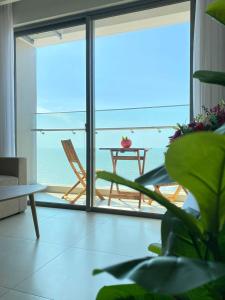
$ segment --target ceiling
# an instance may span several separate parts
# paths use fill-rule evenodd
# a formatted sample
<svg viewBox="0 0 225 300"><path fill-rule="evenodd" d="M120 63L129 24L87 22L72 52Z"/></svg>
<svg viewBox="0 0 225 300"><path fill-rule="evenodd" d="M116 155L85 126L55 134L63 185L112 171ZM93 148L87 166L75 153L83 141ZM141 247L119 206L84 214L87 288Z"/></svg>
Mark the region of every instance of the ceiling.
<svg viewBox="0 0 225 300"><path fill-rule="evenodd" d="M20 1L22 0L0 0L0 5L3 5L15 2Z"/></svg>
<svg viewBox="0 0 225 300"><path fill-rule="evenodd" d="M95 21L95 33L96 37L99 36L113 35L128 32L147 29L148 28L158 27L187 22L190 22L190 2L183 2L181 3L175 4L152 9L145 10L102 19ZM85 39L85 26L81 25L70 28L66 28L52 31L44 32L38 34L34 34L22 37L23 40L29 44L34 47L40 47L63 43L78 40Z"/></svg>

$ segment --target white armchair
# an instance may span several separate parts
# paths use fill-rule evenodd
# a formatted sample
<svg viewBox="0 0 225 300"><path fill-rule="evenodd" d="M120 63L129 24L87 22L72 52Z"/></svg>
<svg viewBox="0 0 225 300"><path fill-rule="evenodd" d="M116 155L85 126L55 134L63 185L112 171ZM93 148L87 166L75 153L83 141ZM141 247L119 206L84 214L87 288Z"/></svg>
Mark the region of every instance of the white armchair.
<svg viewBox="0 0 225 300"><path fill-rule="evenodd" d="M0 186L7 186L21 184L27 184L27 171L26 160L25 158L11 157L0 157ZM12 200L3 202L0 203L0 219L16 214L25 210L27 206L27 199L28 198L25 197L21 198L16 198Z"/></svg>

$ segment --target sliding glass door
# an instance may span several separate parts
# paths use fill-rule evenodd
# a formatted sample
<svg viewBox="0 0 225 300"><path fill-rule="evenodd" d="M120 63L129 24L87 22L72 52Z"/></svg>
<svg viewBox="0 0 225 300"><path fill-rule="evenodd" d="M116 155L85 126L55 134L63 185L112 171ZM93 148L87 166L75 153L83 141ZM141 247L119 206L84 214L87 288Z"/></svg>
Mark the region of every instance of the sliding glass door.
<svg viewBox="0 0 225 300"><path fill-rule="evenodd" d="M85 25L71 27L20 36L16 39L17 55L17 155L27 157L28 163L28 179L30 183L36 182L47 185L46 193L39 194L36 199L40 202L67 205L79 205L84 206L86 202L86 133L85 129L86 119L86 46ZM81 183L74 186L76 182Z"/></svg>
<svg viewBox="0 0 225 300"><path fill-rule="evenodd" d="M32 183L39 182L47 185L46 192L38 195L38 203L51 206L75 208L97 211L106 211L140 215L144 213L161 215L165 212L164 208L144 196L129 189L99 179L95 180L95 170L106 170L133 180L162 164L169 141L169 137L174 133L177 123L187 123L190 117L190 31L191 26L190 15L190 1L185 1L174 4L162 6L160 2L154 1L154 7L148 8L128 4L116 9L86 13L72 20L45 27L40 26L40 31L36 28L17 33L16 44L17 106L17 155L26 157L28 162L28 181ZM156 190L181 207L186 197L185 191L175 183L170 186L149 186L151 190Z"/></svg>
<svg viewBox="0 0 225 300"><path fill-rule="evenodd" d="M133 180L143 174L161 165L164 161L164 154L169 143L169 138L174 132L177 123L185 123L189 121L190 100L190 1L181 3L145 10L102 19L95 21L95 87L96 127L96 169L103 169ZM98 180L96 184L97 191L106 199L104 200L96 193L95 206L99 208L161 214L165 212L164 208L153 201L124 187L104 181ZM167 187L163 186L158 189L170 200L181 206L186 196L185 191L175 184ZM154 190L159 188L155 186L148 187Z"/></svg>

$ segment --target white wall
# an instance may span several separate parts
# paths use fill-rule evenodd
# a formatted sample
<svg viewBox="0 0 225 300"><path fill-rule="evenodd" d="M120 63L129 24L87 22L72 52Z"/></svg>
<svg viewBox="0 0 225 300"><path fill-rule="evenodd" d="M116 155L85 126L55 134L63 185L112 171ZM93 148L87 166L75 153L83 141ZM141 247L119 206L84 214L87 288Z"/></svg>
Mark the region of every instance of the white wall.
<svg viewBox="0 0 225 300"><path fill-rule="evenodd" d="M13 7L14 21L15 26L23 25L23 24L36 22L47 19L56 17L61 16L69 15L81 12L93 10L98 8L107 7L118 4L129 2L133 2L136 0L25 0L14 3Z"/></svg>
<svg viewBox="0 0 225 300"><path fill-rule="evenodd" d="M17 41L16 51L17 55L16 59L17 77L17 104L16 102L17 110L17 156L27 158L27 163L28 183L35 183L36 181L37 170L36 169L36 133L31 131L32 128L36 128L36 115L35 115L37 107L36 82L36 49L31 46L25 42L18 40Z"/></svg>

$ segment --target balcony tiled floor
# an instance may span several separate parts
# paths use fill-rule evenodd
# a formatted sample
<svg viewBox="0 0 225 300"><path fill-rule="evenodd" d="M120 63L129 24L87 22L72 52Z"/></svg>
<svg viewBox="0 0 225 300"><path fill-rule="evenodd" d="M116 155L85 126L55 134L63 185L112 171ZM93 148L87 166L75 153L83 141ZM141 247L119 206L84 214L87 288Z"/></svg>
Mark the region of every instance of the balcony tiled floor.
<svg viewBox="0 0 225 300"><path fill-rule="evenodd" d="M152 213L160 214L164 214L166 210L164 208L154 201L153 200L150 206L147 199L142 204L140 210L138 207L138 200L131 200L121 199L123 200L116 199L112 199L111 205L109 207L108 204L108 199L106 196L106 199L102 201L103 200L96 199L95 205L96 207L107 208L118 210L134 211L139 212L137 211ZM36 200L43 202L56 203L69 204L69 202L61 198L63 194L57 193L40 193L36 196ZM180 207L182 206L186 197L187 196L183 193L182 192L177 201L178 202L172 202L175 204ZM85 196L79 199L74 205L85 205L86 197L85 199ZM72 199L71 195L70 197L70 198Z"/></svg>
<svg viewBox="0 0 225 300"><path fill-rule="evenodd" d="M38 216L41 236L39 241L36 240L29 206L26 212L0 221L0 300L38 300L43 299L66 300L94 300L97 292L103 285L115 284L119 282L105 274L93 277L92 270L101 267L120 262L135 257L148 256L147 246L151 243L160 241L160 221L148 219L104 214L90 213L79 211L37 207Z"/></svg>

